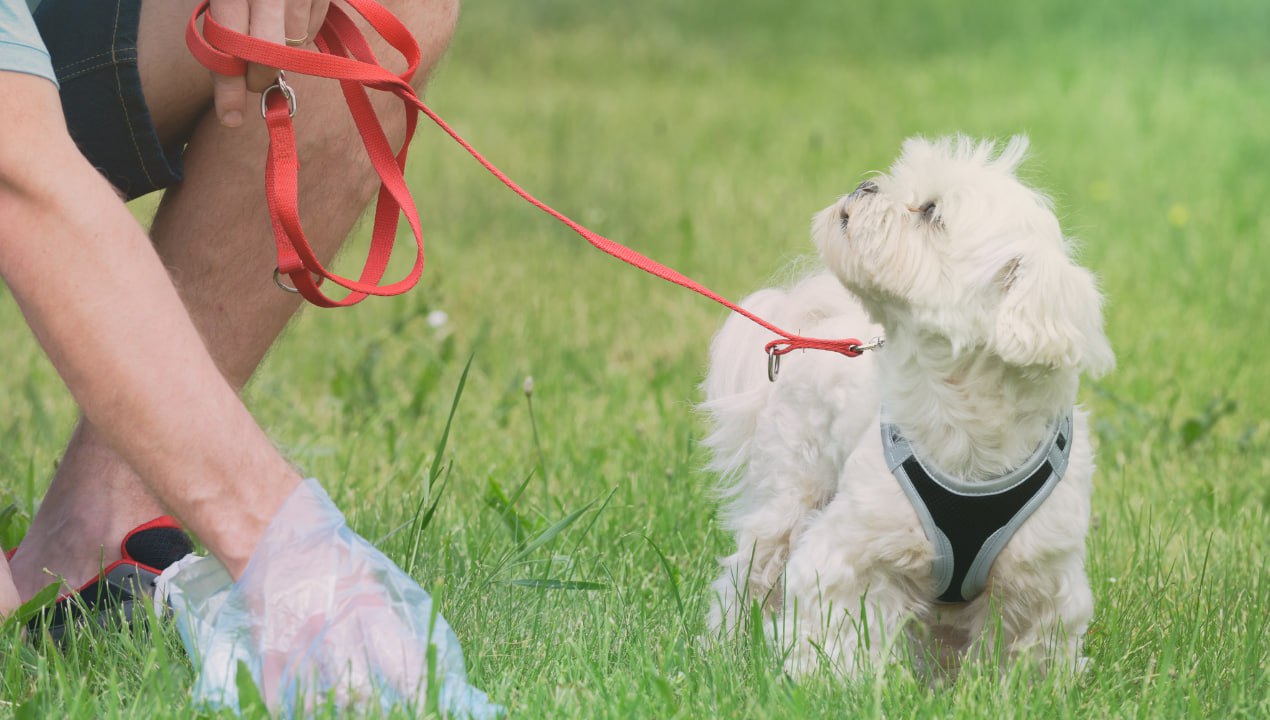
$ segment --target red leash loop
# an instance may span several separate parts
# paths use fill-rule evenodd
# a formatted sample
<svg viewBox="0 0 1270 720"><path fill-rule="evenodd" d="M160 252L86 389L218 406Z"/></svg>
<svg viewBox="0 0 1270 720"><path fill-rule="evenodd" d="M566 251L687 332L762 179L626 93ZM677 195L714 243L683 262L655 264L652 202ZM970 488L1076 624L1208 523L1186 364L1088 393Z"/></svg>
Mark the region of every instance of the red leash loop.
<svg viewBox="0 0 1270 720"><path fill-rule="evenodd" d="M212 72L228 76L243 75L249 62L339 81L364 145L380 181L370 255L358 281L342 277L327 270L313 253L301 226L298 208L298 174L300 165L291 118L298 101L283 82L266 91L261 99L271 141L266 166L266 191L277 248L277 272L288 275L296 291L313 304L325 307L350 306L370 295L398 295L416 285L422 273L424 258L421 224L403 175L409 146L417 125L418 113L423 113L488 171L517 195L574 231L597 249L644 271L709 298L780 336L766 345L771 376L771 361L798 348L829 350L852 358L879 344L864 345L857 339L826 340L788 333L675 270L588 229L529 193L498 169L417 97L409 82L422 61L418 43L397 18L372 0L346 0L407 63L407 70L399 76L383 68L356 25L338 6L332 5L315 41L320 53L274 44L226 29L210 16L206 0L193 13L186 31L186 42L195 58ZM368 99L366 88L390 93L401 99L406 116L406 136L399 152L394 153ZM381 285L401 215L405 216L417 244L413 269L402 280ZM324 278L350 291L343 300L332 300L317 288ZM197 23L204 20L201 34Z"/></svg>
<svg viewBox="0 0 1270 720"><path fill-rule="evenodd" d="M338 80L367 152L380 181L369 257L358 280L342 277L325 268L308 243L299 218L298 179L300 164L291 116L298 101L283 81L264 92L261 100L270 139L266 168L266 193L277 251L277 273L288 275L292 288L312 303L326 308L354 305L371 295L397 295L415 287L422 274L424 259L421 223L403 175L407 152L417 124L417 113L412 111L417 100L409 81L422 61L418 45L404 26L377 4L355 2L351 4L407 61L407 70L399 76L384 69L351 19L338 7L332 7L315 41L320 54L266 42L229 30L207 14L208 2L199 5L187 26L186 41L196 59L215 73L241 76L249 61L293 72ZM366 88L389 92L401 99L406 117L406 135L400 152L394 153L370 103ZM417 246L413 264L405 279L381 285L391 255L400 216L405 215ZM351 291L342 300L332 299L318 288L327 279ZM204 20L201 35L197 24L200 17Z"/></svg>
<svg viewBox="0 0 1270 720"><path fill-rule="evenodd" d="M766 344L764 349L769 355L782 356L799 349L811 349L837 352L848 357L858 357L866 347L856 338L847 338L839 340L830 340L811 338L795 335L772 341Z"/></svg>

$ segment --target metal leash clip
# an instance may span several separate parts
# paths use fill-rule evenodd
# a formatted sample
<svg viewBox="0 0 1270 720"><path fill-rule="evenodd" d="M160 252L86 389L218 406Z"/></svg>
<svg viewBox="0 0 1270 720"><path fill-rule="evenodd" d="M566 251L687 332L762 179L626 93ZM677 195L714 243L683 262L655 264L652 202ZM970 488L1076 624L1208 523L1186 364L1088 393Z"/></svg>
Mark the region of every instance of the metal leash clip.
<svg viewBox="0 0 1270 720"><path fill-rule="evenodd" d="M777 347L774 345L767 350L768 359L767 370L768 378L770 382L775 382L780 371L781 361L781 353L778 352ZM851 351L857 353L862 353L868 350L877 350L882 348L885 344L885 339L881 337L874 337L868 342L850 346Z"/></svg>
<svg viewBox="0 0 1270 720"><path fill-rule="evenodd" d="M263 90L260 96L260 109L262 117L266 117L267 109L267 100L271 91L279 91L288 103L288 108L289 116L293 118L296 113L298 105L296 95L293 89L285 80L285 72L279 70L276 82Z"/></svg>
<svg viewBox="0 0 1270 720"><path fill-rule="evenodd" d="M882 348L885 344L885 338L875 336L868 342L852 346L851 349L856 352L861 352L869 350L877 350Z"/></svg>

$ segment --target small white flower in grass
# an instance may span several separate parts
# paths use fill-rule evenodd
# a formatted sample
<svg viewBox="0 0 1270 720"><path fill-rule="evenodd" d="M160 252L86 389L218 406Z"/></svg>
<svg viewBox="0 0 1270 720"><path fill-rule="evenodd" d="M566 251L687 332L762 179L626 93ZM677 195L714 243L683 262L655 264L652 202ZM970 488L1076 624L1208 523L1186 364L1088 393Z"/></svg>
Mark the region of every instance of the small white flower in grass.
<svg viewBox="0 0 1270 720"><path fill-rule="evenodd" d="M522 388L524 393L527 397L531 397L533 393L534 386L534 382L531 375L526 377L523 383Z"/></svg>
<svg viewBox="0 0 1270 720"><path fill-rule="evenodd" d="M426 321L430 327L439 329L448 323L448 314L442 310L432 310L426 317Z"/></svg>

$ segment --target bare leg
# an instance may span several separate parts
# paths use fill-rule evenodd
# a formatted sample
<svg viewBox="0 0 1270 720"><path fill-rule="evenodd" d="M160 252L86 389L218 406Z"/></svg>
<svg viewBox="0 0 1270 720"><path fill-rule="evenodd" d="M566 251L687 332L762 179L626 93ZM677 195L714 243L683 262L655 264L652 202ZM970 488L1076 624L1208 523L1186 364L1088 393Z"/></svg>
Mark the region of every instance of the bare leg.
<svg viewBox="0 0 1270 720"><path fill-rule="evenodd" d="M16 588L13 583L7 561L0 552L0 620L19 606L20 602Z"/></svg>
<svg viewBox="0 0 1270 720"><path fill-rule="evenodd" d="M263 198L263 167L267 140L260 116L249 115L241 128L220 127L210 108L211 84L207 71L193 61L184 47L182 27L194 2L147 2L143 7L140 31L140 57L143 88L164 144L177 142L194 128L185 156L186 180L167 192L155 219L150 236L216 363L234 388L242 388L299 305L297 297L277 290L270 275L275 263L269 220ZM28 534L13 562L14 579L23 598L49 582L48 567L75 585L91 579L101 563L119 559L119 541L128 530L164 511L91 423L81 422ZM339 248L372 196L377 184L335 82L290 77L303 104L296 119L302 164L301 193L308 236L318 253L329 259ZM396 0L384 3L414 31L424 51L424 68L414 83L420 88L448 45L457 16L457 0ZM391 139L400 139L404 125L399 102L387 97L373 97ZM380 58L391 65L396 59L391 51L376 45Z"/></svg>

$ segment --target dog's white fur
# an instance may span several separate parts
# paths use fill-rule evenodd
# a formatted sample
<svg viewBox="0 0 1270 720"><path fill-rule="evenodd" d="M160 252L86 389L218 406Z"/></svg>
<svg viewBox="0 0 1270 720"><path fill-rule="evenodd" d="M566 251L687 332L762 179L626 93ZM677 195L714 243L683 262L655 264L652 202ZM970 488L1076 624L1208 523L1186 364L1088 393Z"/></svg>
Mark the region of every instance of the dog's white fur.
<svg viewBox="0 0 1270 720"><path fill-rule="evenodd" d="M912 506L884 461L880 438L881 416L898 425L925 462L971 482L991 479L1023 463L1045 438L1050 424L1074 406L1080 372L1096 375L1112 369L1115 360L1102 329L1100 296L1091 273L1076 265L1047 199L1015 178L1028 141L1016 136L999 153L994 143L958 138L910 139L892 168L816 215L811 232L826 267L787 288L761 290L742 304L781 327L814 337L886 337L884 350L855 359L816 350L785 355L777 382L769 382L762 348L772 335L734 313L713 341L703 407L712 421L712 468L724 477L725 522L736 538L736 552L724 559L709 623L716 632L732 632L756 602L763 606L793 674L806 673L826 661L838 673L851 674L903 655L905 647L953 672L966 657L1033 658L1045 667L1081 665L1080 643L1093 611L1093 599L1083 567L1094 464L1085 412L1077 411L1068 472L1047 500L1021 527L995 560L986 593L962 605L933 603L932 548Z"/></svg>

